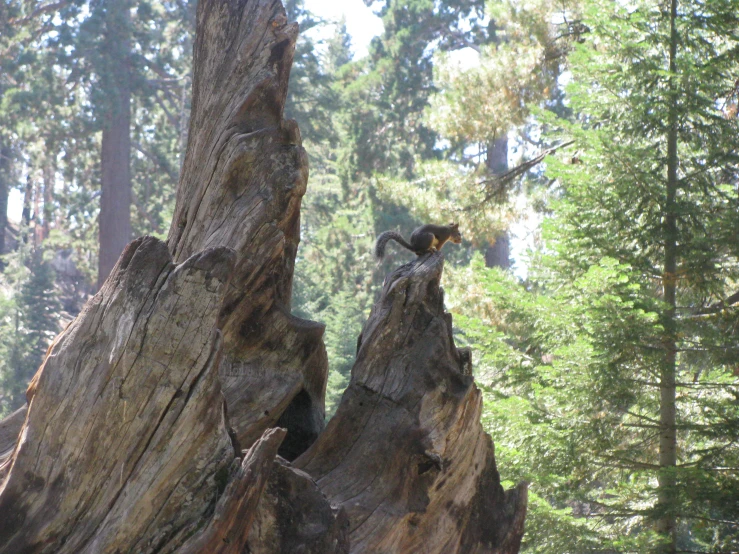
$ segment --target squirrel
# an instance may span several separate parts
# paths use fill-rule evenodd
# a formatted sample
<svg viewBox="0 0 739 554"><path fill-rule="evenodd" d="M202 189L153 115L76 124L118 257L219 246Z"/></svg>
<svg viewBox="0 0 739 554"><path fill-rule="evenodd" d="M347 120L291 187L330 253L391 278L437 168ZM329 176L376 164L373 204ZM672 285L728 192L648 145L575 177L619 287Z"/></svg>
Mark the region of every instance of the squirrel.
<svg viewBox="0 0 739 554"><path fill-rule="evenodd" d="M400 233L393 231L387 231L380 234L377 239L375 247L375 256L379 261L384 258L386 246L389 241L393 240L407 249L419 255L429 252L435 252L441 249L448 240L458 245L462 240L458 223L452 223L448 225L441 225L429 224L418 227L412 233L410 239L410 243L406 242Z"/></svg>

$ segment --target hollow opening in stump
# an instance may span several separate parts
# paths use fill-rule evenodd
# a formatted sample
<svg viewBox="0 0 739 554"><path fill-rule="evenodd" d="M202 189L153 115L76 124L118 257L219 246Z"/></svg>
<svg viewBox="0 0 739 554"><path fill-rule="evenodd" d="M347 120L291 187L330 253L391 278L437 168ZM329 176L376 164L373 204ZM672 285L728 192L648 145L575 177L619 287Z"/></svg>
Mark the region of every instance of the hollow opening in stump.
<svg viewBox="0 0 739 554"><path fill-rule="evenodd" d="M287 429L287 434L277 453L288 461L292 461L306 451L317 438L323 426L318 417L318 412L313 405L313 401L308 393L303 389L294 397L275 425Z"/></svg>

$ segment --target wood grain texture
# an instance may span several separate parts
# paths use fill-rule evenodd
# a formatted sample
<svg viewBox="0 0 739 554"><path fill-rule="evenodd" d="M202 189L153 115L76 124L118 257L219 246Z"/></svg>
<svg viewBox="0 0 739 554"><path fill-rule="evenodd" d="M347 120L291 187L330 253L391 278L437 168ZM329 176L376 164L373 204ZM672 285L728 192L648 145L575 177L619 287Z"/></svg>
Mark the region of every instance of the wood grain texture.
<svg viewBox="0 0 739 554"><path fill-rule="evenodd" d="M293 265L299 239L299 210L309 171L296 122L282 120L282 114L298 26L288 24L279 0L203 0L198 4L193 107L188 146L178 191L176 211L167 244L147 237L130 244L100 291L54 343L28 391L29 411L18 434L20 414L0 424L6 438L0 495L0 552L241 552L282 441L286 456L293 457L304 451L322 429L327 368L322 325L294 317L290 312ZM309 497L327 532L338 537L336 516L325 498L315 489ZM281 467L279 481L299 494L311 479ZM235 455L252 444L239 471L228 472ZM285 423L288 433L267 430L277 422ZM325 544L319 533L308 541Z"/></svg>
<svg viewBox="0 0 739 554"><path fill-rule="evenodd" d="M280 0L201 0L198 5L193 107L188 146L168 242L144 236L127 246L102 289L54 342L28 390L29 408L0 423L0 510L0 554L226 553L325 554L458 553L513 554L519 550L526 508L526 485L504 492L495 464L493 444L480 425L481 397L471 375L470 353L453 345L451 316L445 313L439 282L444 262L440 253L423 256L391 273L360 337L351 383L333 420L322 433L327 366L322 325L291 316L290 305L294 260L299 238L299 210L309 171L296 124L281 117L297 28L287 23Z"/></svg>
<svg viewBox="0 0 739 554"><path fill-rule="evenodd" d="M17 439L19 435L27 414L27 406L23 406L15 411L0 422L0 483L10 468L10 459L17 442Z"/></svg>
<svg viewBox="0 0 739 554"><path fill-rule="evenodd" d="M310 475L295 468L285 461L278 458L265 491L261 499L256 517L252 525L246 545L246 551L251 554L349 554L349 522L345 510L333 507L318 487Z"/></svg>
<svg viewBox="0 0 739 554"><path fill-rule="evenodd" d="M265 487L272 471L277 451L286 433L284 429L276 428L265 431L263 435L245 454L243 462L236 458L232 464L228 485L219 499L213 516L205 529L199 532L178 550L178 554L240 554L243 550Z"/></svg>
<svg viewBox="0 0 739 554"><path fill-rule="evenodd" d="M351 553L378 554L421 552L426 554L479 553L512 554L518 551L526 508L526 485L506 493L500 485L492 441L480 426L481 396L470 373L469 352L455 348L450 315L444 312L443 294L439 286L443 265L441 253L427 254L387 276L381 295L363 329L350 382L337 411L318 441L294 463L312 476L332 503L345 509L349 518Z"/></svg>
<svg viewBox="0 0 739 554"><path fill-rule="evenodd" d="M234 261L234 252L224 248L208 249L175 266L164 243L147 236L128 245L103 288L53 344L37 377L37 386L0 492L0 552L18 554L26 552L99 553L120 551L169 552L211 510L217 493L216 474L231 463L235 453L224 422L223 404L216 370L221 340L215 323Z"/></svg>
<svg viewBox="0 0 739 554"><path fill-rule="evenodd" d="M280 0L212 0L200 2L197 15L198 37L194 53L194 88L189 140L167 245L177 262L205 248L225 245L237 251L236 267L221 312L221 327L224 338L224 355L220 371L231 423L243 448L249 446L269 427L275 425L286 410L301 409L300 420L308 423L297 430L287 424L288 436L285 443L301 453L313 441L323 426L327 358L322 338L325 326L290 315L293 269L300 231L300 205L308 177L308 161L296 122L282 118L298 26L288 23ZM296 406L291 402L302 392L309 402Z"/></svg>

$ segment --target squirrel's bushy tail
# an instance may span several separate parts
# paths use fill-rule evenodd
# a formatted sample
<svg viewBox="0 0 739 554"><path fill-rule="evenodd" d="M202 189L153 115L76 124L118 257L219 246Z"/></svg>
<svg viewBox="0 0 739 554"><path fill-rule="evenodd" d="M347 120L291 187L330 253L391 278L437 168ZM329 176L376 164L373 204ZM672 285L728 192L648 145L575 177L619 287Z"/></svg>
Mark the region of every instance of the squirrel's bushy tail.
<svg viewBox="0 0 739 554"><path fill-rule="evenodd" d="M413 251L412 246L407 242L404 239L398 232L392 231L387 231L380 234L377 239L374 252L376 260L382 260L385 255L385 251L387 244L390 240L394 240L407 249Z"/></svg>

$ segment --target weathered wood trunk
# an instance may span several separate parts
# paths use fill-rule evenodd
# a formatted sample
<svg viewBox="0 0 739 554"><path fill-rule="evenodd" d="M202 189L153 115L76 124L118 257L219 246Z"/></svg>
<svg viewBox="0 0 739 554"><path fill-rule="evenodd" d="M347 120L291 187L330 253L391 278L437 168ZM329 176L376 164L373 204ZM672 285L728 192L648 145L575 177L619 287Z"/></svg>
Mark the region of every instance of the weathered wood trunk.
<svg viewBox="0 0 739 554"><path fill-rule="evenodd" d="M236 266L220 317L225 347L220 372L232 424L242 447L247 447L282 417L288 430L283 453L292 457L303 452L322 430L327 362L322 336L325 326L290 315L293 269L300 231L300 204L308 179L308 162L295 121L282 119L298 24L288 24L280 1L202 1L198 11L198 39L194 53L194 86L189 141L178 191L177 205L169 235L169 246L175 261L181 261L206 247L226 244L237 252Z"/></svg>
<svg viewBox="0 0 739 554"><path fill-rule="evenodd" d="M427 254L400 268L386 278L383 291L359 337L357 357L349 384L337 411L319 440L294 463L315 478L332 503L345 508L349 517L351 553L391 553L422 552L427 554L518 553L526 508L526 485L506 493L501 486L491 439L480 426L481 396L471 375L470 351L456 349L453 339L451 315L444 311L443 294L439 285L443 267L442 254Z"/></svg>
<svg viewBox="0 0 739 554"><path fill-rule="evenodd" d="M104 286L69 327L56 339L32 385L28 412L0 494L0 552L80 552L153 551L169 543L175 545L195 529L216 499L218 474L226 472L235 455L224 424L223 403L216 371L221 339L215 323L235 256L227 249L210 249L175 267L163 242L147 237L129 244Z"/></svg>
<svg viewBox="0 0 739 554"><path fill-rule="evenodd" d="M437 552L517 553L525 511L525 486L506 493L500 486L491 439L480 429L480 396L470 375L469 354L456 349L438 284L444 260L438 255L424 257L392 274L363 332L351 385L329 427L322 430L327 366L322 325L289 314L293 266L299 238L299 207L308 180L307 160L296 124L281 118L297 28L288 24L279 0L200 0L198 11L193 104L188 146L168 243L146 236L128 245L101 290L55 341L28 390L28 407L0 423L0 554L53 553L294 553L319 554Z"/></svg>

